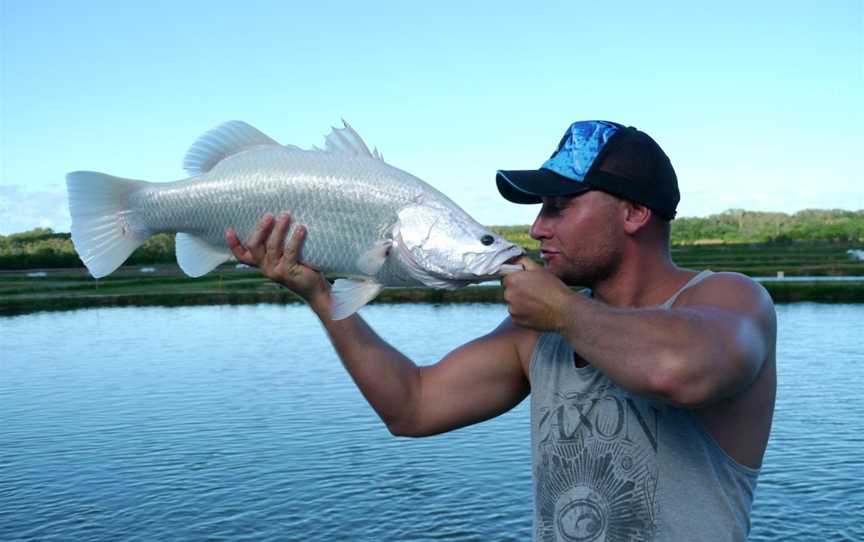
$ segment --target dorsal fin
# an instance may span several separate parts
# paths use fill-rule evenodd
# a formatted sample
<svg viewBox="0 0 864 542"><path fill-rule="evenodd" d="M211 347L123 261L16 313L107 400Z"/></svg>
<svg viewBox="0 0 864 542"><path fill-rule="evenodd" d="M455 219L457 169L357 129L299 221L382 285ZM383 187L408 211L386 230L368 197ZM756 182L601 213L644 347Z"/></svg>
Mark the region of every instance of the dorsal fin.
<svg viewBox="0 0 864 542"><path fill-rule="evenodd" d="M182 167L191 175L199 175L209 171L222 160L245 149L256 146L268 145L268 146L280 144L250 125L241 121L228 121L210 130L197 139L185 156Z"/></svg>
<svg viewBox="0 0 864 542"><path fill-rule="evenodd" d="M332 127L331 132L325 137L325 149L327 152L342 153L365 156L383 161L381 154L376 150L374 155L369 149L358 133L343 119L342 120L344 127L340 128Z"/></svg>

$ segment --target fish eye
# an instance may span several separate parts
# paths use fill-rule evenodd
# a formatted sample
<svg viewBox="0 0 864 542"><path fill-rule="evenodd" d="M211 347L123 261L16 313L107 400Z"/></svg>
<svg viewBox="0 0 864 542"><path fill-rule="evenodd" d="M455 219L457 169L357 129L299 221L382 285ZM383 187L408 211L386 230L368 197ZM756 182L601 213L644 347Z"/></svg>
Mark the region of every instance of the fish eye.
<svg viewBox="0 0 864 542"><path fill-rule="evenodd" d="M490 235L487 234L482 236L480 240L483 245L488 246L492 245L494 242L494 238Z"/></svg>

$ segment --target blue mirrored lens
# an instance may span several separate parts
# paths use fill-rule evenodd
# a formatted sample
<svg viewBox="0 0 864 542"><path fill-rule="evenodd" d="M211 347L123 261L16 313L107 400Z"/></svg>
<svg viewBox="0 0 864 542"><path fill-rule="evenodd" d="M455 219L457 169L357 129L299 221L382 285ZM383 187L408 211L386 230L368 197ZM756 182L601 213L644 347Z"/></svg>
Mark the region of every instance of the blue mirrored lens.
<svg viewBox="0 0 864 542"><path fill-rule="evenodd" d="M542 168L548 169L575 181L582 182L590 169L600 151L620 127L615 124L603 121L582 121L571 124L561 141L557 150L550 159L543 164Z"/></svg>

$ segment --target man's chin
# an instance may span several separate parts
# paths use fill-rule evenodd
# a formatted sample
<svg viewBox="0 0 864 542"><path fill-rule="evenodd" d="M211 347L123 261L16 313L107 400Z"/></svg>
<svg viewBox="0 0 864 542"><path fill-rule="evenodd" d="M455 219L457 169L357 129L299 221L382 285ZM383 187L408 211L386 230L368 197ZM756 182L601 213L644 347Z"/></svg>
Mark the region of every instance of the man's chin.
<svg viewBox="0 0 864 542"><path fill-rule="evenodd" d="M579 287L583 288L588 286L586 283L585 277L578 277L568 273L564 270L557 269L553 266L547 266L546 269L560 279L563 283L569 287Z"/></svg>
<svg viewBox="0 0 864 542"><path fill-rule="evenodd" d="M585 281L585 277L579 276L574 276L571 270L561 267L560 263L556 257L549 260L544 260L543 264L545 270L553 274L569 287L586 287Z"/></svg>
<svg viewBox="0 0 864 542"><path fill-rule="evenodd" d="M544 269L554 275L567 285L569 285L568 274L567 276L566 270L563 270L559 267L553 263L548 261L544 263Z"/></svg>

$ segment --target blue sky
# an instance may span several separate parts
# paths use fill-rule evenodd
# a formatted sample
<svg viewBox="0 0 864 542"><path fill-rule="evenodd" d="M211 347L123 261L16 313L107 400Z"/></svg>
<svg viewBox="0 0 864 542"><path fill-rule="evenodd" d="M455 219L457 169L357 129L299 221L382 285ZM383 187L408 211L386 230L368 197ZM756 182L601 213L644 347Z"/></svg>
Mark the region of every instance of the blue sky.
<svg viewBox="0 0 864 542"><path fill-rule="evenodd" d="M64 174L82 168L151 181L183 179L182 157L199 134L228 119L246 120L280 142L306 147L322 143L324 134L343 117L392 164L420 177L446 193L485 224L529 224L537 208L506 203L493 187L496 169L537 168L553 150L570 121L600 118L637 126L653 136L672 158L683 194L678 216L701 216L733 208L792 212L807 208L864 209L862 110L864 102L864 19L861 1L669 2L492 2L166 1L0 0L0 116L0 234L44 226L68 232Z"/></svg>

